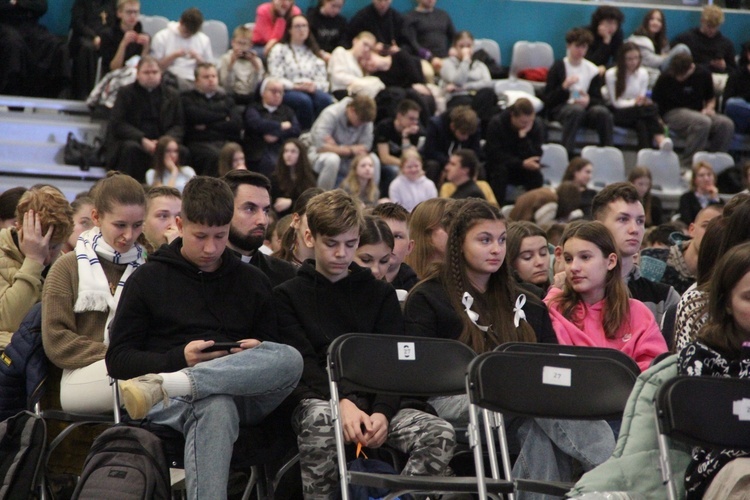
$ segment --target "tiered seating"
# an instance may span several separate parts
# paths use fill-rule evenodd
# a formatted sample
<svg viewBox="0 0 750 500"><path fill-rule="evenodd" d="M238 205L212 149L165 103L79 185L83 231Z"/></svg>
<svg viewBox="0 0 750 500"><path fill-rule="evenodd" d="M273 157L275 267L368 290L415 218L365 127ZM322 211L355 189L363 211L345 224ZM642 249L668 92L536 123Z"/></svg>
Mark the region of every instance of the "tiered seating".
<svg viewBox="0 0 750 500"><path fill-rule="evenodd" d="M86 172L75 166L65 165L63 161L63 151L69 132L73 133L77 139L91 144L96 137L104 138L105 124L91 119L83 102L75 101L7 96L0 96L0 106L25 108L23 112L6 110L0 112L0 191L16 186L29 186L42 182L48 182L60 188L68 199L73 199L76 193L89 189L97 179L101 178L107 173L103 167L92 167Z"/></svg>

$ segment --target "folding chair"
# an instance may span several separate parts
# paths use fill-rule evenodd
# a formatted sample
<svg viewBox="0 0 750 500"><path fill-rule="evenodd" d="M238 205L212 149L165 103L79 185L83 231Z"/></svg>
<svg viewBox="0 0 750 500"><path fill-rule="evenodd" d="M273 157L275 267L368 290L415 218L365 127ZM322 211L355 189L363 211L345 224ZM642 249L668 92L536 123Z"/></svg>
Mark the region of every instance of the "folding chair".
<svg viewBox="0 0 750 500"><path fill-rule="evenodd" d="M730 154L722 152L715 152L699 151L694 154L692 163L694 165L702 161L709 163L712 167L716 176L728 168L735 166L735 161Z"/></svg>
<svg viewBox="0 0 750 500"><path fill-rule="evenodd" d="M590 161L593 167L593 174L590 184L591 188L600 190L611 183L626 181L624 158L622 151L616 147L610 146L599 147L597 146L585 146L581 153L581 157Z"/></svg>
<svg viewBox="0 0 750 500"><path fill-rule="evenodd" d="M655 398L656 420L659 431L659 444L662 478L667 490L668 500L678 500L678 496L671 467L669 448L670 439L681 441L691 445L714 449L733 449L750 451L750 380L745 379L714 377L693 377L681 376L669 380L660 387Z"/></svg>
<svg viewBox="0 0 750 500"><path fill-rule="evenodd" d="M494 351L505 352L528 353L541 353L556 354L562 356L579 356L602 357L621 363L627 367L632 371L636 378L640 375L641 371L636 362L629 356L618 350L610 348L543 343L515 342L507 342L497 347Z"/></svg>
<svg viewBox="0 0 750 500"><path fill-rule="evenodd" d="M539 67L550 68L554 62L554 54L552 46L545 42L518 41L514 43L512 53L510 71L510 76L517 79L519 71L529 68L534 68ZM530 82L534 87L540 91L544 88L546 82Z"/></svg>
<svg viewBox="0 0 750 500"><path fill-rule="evenodd" d="M138 18L142 25L143 33L148 34L152 38L159 31L167 27L169 19L163 16L156 15L150 16L146 15L142 15Z"/></svg>
<svg viewBox="0 0 750 500"><path fill-rule="evenodd" d="M680 197L688 188L683 181L679 158L677 154L673 151L664 151L652 149L640 149L637 154L636 164L650 169L652 176L652 193L665 201L676 203Z"/></svg>
<svg viewBox="0 0 750 500"><path fill-rule="evenodd" d="M503 417L509 415L527 418L549 418L579 420L609 420L621 418L625 405L636 380L636 376L631 367L613 359L593 356L563 356L556 354L524 352L505 352L495 351L480 355L470 364L467 379L467 388L470 398L470 417L472 426L478 425L479 411L481 407L486 432L489 437L497 429L505 477L511 478L511 464ZM516 479L516 490L563 496L574 484L529 479ZM494 440L487 439L490 458L494 456ZM499 472L492 463L494 479Z"/></svg>
<svg viewBox="0 0 750 500"><path fill-rule="evenodd" d="M542 171L545 183L549 184L554 187L558 186L562 182L562 178L569 163L568 151L562 145L553 143L541 145L543 153L539 162L543 165Z"/></svg>
<svg viewBox="0 0 750 500"><path fill-rule="evenodd" d="M347 387L363 392L423 397L465 394L465 368L476 355L469 347L455 340L416 337L364 334L353 333L338 337L330 344L328 352L328 369L331 394L331 408L335 430L342 499L350 499L349 484L389 489L390 493L387 498L411 492L460 492L473 493L478 491L478 484L484 485L487 490L479 490L480 498L485 499L487 492L494 495L511 493L513 488L512 482L496 479L478 482L476 478L484 475L481 454L475 454L476 477L447 478L443 477L421 477L347 471L342 424L339 417L339 385L344 383ZM475 447L478 443L478 435L470 432L470 446Z"/></svg>

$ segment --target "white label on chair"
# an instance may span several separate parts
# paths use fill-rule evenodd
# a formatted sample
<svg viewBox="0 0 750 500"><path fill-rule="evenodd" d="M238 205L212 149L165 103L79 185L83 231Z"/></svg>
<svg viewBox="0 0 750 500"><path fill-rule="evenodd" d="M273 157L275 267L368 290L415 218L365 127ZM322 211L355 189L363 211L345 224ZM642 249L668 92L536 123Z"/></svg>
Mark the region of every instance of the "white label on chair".
<svg viewBox="0 0 750 500"><path fill-rule="evenodd" d="M543 377L542 384L570 387L571 385L571 369L558 367L546 366L543 369Z"/></svg>
<svg viewBox="0 0 750 500"><path fill-rule="evenodd" d="M733 402L733 414L738 416L738 420L743 421L750 421L750 399L744 398L744 399Z"/></svg>
<svg viewBox="0 0 750 500"><path fill-rule="evenodd" d="M411 360L415 360L415 346L413 342L397 342L398 350L398 359L410 361Z"/></svg>

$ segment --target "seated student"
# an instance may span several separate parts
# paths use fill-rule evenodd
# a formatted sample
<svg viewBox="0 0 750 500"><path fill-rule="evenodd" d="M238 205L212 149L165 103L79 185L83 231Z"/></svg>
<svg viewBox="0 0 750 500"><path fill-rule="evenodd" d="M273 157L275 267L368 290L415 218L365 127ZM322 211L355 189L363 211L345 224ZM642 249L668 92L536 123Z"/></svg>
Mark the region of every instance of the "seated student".
<svg viewBox="0 0 750 500"><path fill-rule="evenodd" d="M192 167L180 165L179 151L179 145L175 139L170 136L166 135L159 138L157 142L153 157L153 167L146 172L146 184L150 186L159 186L163 185L176 188L177 190L181 191L189 180L197 174Z"/></svg>
<svg viewBox="0 0 750 500"><path fill-rule="evenodd" d="M544 300L549 308L551 318L558 340L562 344L605 347L620 350L635 360L641 370L645 370L656 356L667 351L667 346L650 310L640 301L629 298L629 292L622 278L621 266L615 241L609 230L599 221L578 223L568 228L561 241L566 275L564 288L551 288Z"/></svg>
<svg viewBox="0 0 750 500"><path fill-rule="evenodd" d="M312 187L307 189L296 199L292 208L292 220L288 228L282 236L281 247L273 256L291 263L296 267L301 266L304 261L314 257L313 250L306 245L304 239L304 234L308 227L307 222L306 210L308 201L318 194L325 192L320 188L316 187Z"/></svg>
<svg viewBox="0 0 750 500"><path fill-rule="evenodd" d="M168 26L154 35L151 45L152 55L157 59L162 70L169 73L176 78L177 85L180 90L189 90L193 88L196 76L195 71L199 63L213 62L214 58L210 40L206 34L200 31L204 20L203 15L199 9L192 7L182 12L179 22L170 22Z"/></svg>
<svg viewBox="0 0 750 500"><path fill-rule="evenodd" d="M661 273L651 273L650 279L673 286L677 292L681 295L695 282L698 270L698 259L707 226L711 220L722 216L722 205L710 205L700 211L695 220L689 224L687 232L689 239L678 241L663 249L653 248L641 250L641 255L664 261L664 267Z"/></svg>
<svg viewBox="0 0 750 500"><path fill-rule="evenodd" d="M268 57L271 49L283 37L292 16L301 15L301 10L294 4L294 0L273 0L257 6L255 18L255 26L252 35L252 42L256 51L264 57Z"/></svg>
<svg viewBox="0 0 750 500"><path fill-rule="evenodd" d="M0 228L11 228L16 227L17 221L17 206L20 199L27 190L27 188L20 186L5 190L0 196Z"/></svg>
<svg viewBox="0 0 750 500"><path fill-rule="evenodd" d="M448 109L460 104L467 105L472 105L474 96L478 90L489 88L494 85L489 69L483 62L473 59L474 47L474 38L470 31L460 31L454 36L450 53L442 60L440 72L441 84L446 96Z"/></svg>
<svg viewBox="0 0 750 500"><path fill-rule="evenodd" d="M175 188L163 185L149 188L146 193L146 216L143 226L143 235L145 239L145 247L148 255L153 254L155 250L165 244L169 244L180 235L176 220L181 211L182 200L181 192Z"/></svg>
<svg viewBox="0 0 750 500"><path fill-rule="evenodd" d="M422 167L422 159L416 149L410 148L402 152L401 161L401 172L390 184L388 193L391 201L397 203L410 212L421 202L439 196L434 182L427 178Z"/></svg>
<svg viewBox="0 0 750 500"><path fill-rule="evenodd" d="M278 159L282 153L285 141L289 139L299 137L302 129L293 109L283 103L284 93L284 84L280 79L273 77L267 77L260 86L260 101L248 105L244 114L244 129L243 144L247 164L249 169L267 176L271 175Z"/></svg>
<svg viewBox="0 0 750 500"><path fill-rule="evenodd" d="M318 186L324 189L332 189L340 183L349 171L352 159L356 156L369 153L374 165L374 179L376 186L380 179L380 161L374 153L370 153L373 141L373 124L376 114L376 106L373 99L365 95L359 95L352 97L347 97L325 109L314 123L311 132L312 145L309 154L314 170L318 175Z"/></svg>
<svg viewBox="0 0 750 500"><path fill-rule="evenodd" d="M247 170L244 151L241 145L235 142L229 141L223 146L219 152L218 163L218 169L219 177L223 176L228 172L234 170Z"/></svg>
<svg viewBox="0 0 750 500"><path fill-rule="evenodd" d="M155 58L146 55L138 63L135 82L122 88L118 93L107 130L106 149L106 164L109 169L116 169L128 174L142 183L145 179L145 173L152 160L158 139L166 134L180 141L184 134L184 115L181 101L177 91L163 84L161 70ZM187 157L189 151L185 147L183 157Z"/></svg>
<svg viewBox="0 0 750 500"><path fill-rule="evenodd" d="M705 150L726 152L733 138L734 124L730 119L716 111L716 101L712 79L708 70L693 63L691 55L682 53L674 56L667 71L661 73L653 88L652 99L658 106L663 120L667 126L685 140L685 145L680 158L683 168L692 167L692 158L696 152Z"/></svg>
<svg viewBox="0 0 750 500"><path fill-rule="evenodd" d="M644 16L641 24L627 40L637 45L640 51L643 67L649 72L649 86L653 85L661 72L667 69L674 54L684 52L689 54L690 50L685 44L677 44L670 49L667 34L667 23L663 11L659 9L651 9Z"/></svg>
<svg viewBox="0 0 750 500"><path fill-rule="evenodd" d="M551 283L550 276L550 266L551 262L549 246L545 231L540 227L528 221L510 222L507 231L507 251L506 255L513 274L520 283L530 283L542 289L545 294Z"/></svg>
<svg viewBox="0 0 750 500"><path fill-rule="evenodd" d="M645 229L645 211L637 190L629 182L620 182L608 185L597 194L591 204L594 219L604 224L614 239L618 254L621 274L627 285L631 297L641 302L651 311L658 325L662 324L663 317L668 309L679 302L679 294L668 284L653 282L642 275L636 259L641 250Z"/></svg>
<svg viewBox="0 0 750 500"><path fill-rule="evenodd" d="M123 288L137 267L145 262L143 250L136 241L141 233L146 213L146 201L142 186L131 177L115 171L99 182L92 191L95 207L91 215L96 227L81 234L74 251L63 256L51 269L46 280L42 297L42 335L44 350L51 363L63 370L60 385L60 404L64 411L83 413L104 413L112 410L112 391L104 358L110 342L110 326L122 296Z"/></svg>
<svg viewBox="0 0 750 500"><path fill-rule="evenodd" d="M103 32L110 26L114 24L115 16L115 0L75 0L71 9L70 35L68 47L72 62L72 94L75 99L85 99L93 87L96 79L96 70L97 62L100 52Z"/></svg>
<svg viewBox="0 0 750 500"><path fill-rule="evenodd" d="M0 5L0 95L18 95L38 97L57 98L69 82L70 74L66 47L62 37L50 32L39 20L48 10L47 0L10 0Z"/></svg>
<svg viewBox="0 0 750 500"><path fill-rule="evenodd" d="M66 242L62 244L61 253L64 254L74 250L77 243L78 238L82 232L89 230L93 227L92 215L92 211L94 207L94 202L87 191L78 194L71 204L73 229Z"/></svg>
<svg viewBox="0 0 750 500"><path fill-rule="evenodd" d="M680 43L685 44L689 49L693 59L696 64L703 67L713 74L716 89L720 92L724 89L728 76L735 71L737 67L735 59L734 42L720 32L720 28L724 21L724 13L719 6L711 4L705 6L701 12L700 25L677 35L673 41L673 45Z"/></svg>
<svg viewBox="0 0 750 500"><path fill-rule="evenodd" d="M409 228L409 212L401 205L391 202L386 202L378 205L371 211L372 215L379 217L384 220L389 227L394 238L394 245L389 262L388 268L384 278L398 290L404 290L408 292L418 281L416 273L404 260L412 251L414 247L414 240L410 239Z"/></svg>
<svg viewBox="0 0 750 500"><path fill-rule="evenodd" d="M273 208L277 215L282 217L290 213L298 198L308 189L316 187L317 182L304 146L298 139L287 139L284 143L271 178L271 193Z"/></svg>
<svg viewBox="0 0 750 500"><path fill-rule="evenodd" d="M606 69L611 66L614 61L623 42L623 32L621 26L624 20L624 15L620 9L616 7L608 5L604 5L597 8L591 15L591 23L587 28L593 36L593 40L586 54L586 59L598 66L600 76L604 75Z"/></svg>
<svg viewBox="0 0 750 500"><path fill-rule="evenodd" d="M296 269L292 264L272 256L264 254L261 249L269 229L269 214L271 210L270 181L264 175L244 170L236 170L226 174L223 178L233 192L234 198L234 213L230 224L228 246L240 260L257 267L266 275L274 287L295 276Z"/></svg>
<svg viewBox="0 0 750 500"><path fill-rule="evenodd" d="M374 180L374 168L372 154L362 154L354 157L351 162L347 176L341 182L339 187L358 201L365 207L371 207L377 204L380 198L380 192Z"/></svg>
<svg viewBox="0 0 750 500"><path fill-rule="evenodd" d="M287 25L283 37L270 51L267 62L269 75L281 79L285 90L283 102L294 110L303 130L308 130L323 109L333 102L332 96L328 93L329 85L325 62L321 57L320 50L315 40L309 33L309 23L303 15L294 15Z"/></svg>
<svg viewBox="0 0 750 500"><path fill-rule="evenodd" d="M381 177L380 188L383 193L388 192L391 183L398 174L399 166L402 162L402 155L406 150L418 147L420 137L425 135L420 123L420 105L410 99L402 99L397 106L394 118L385 118L377 123L374 130L375 142L375 150L381 162Z"/></svg>
<svg viewBox="0 0 750 500"><path fill-rule="evenodd" d="M440 185L440 175L444 166L448 163L450 154L455 151L463 149L469 149L474 151L478 158L482 158L482 154L480 142L481 132L479 128L479 120L476 112L468 106L458 106L430 119L422 152L426 174L436 185Z"/></svg>
<svg viewBox="0 0 750 500"><path fill-rule="evenodd" d="M395 290L387 283L377 280L372 273L353 262L363 224L361 209L355 200L339 189L318 195L309 201L307 210L308 226L304 238L306 245L314 250L315 261L305 261L295 278L277 287L273 292L279 311L279 334L303 354L304 362L303 376L291 398L298 404L293 416L293 425L297 434L304 496L308 498L324 498L335 494L339 479L335 456L336 452L329 400L330 395L325 373L325 353L332 339L353 331L384 334L403 334L403 321ZM340 413L347 441L377 448L386 443L410 455L402 473L408 475L443 475L452 456L455 439L453 428L442 419L417 410L401 407L399 397L356 393L345 395L340 404Z"/></svg>
<svg viewBox="0 0 750 500"><path fill-rule="evenodd" d="M748 319L746 298L750 292L750 243L745 243L729 250L718 263L711 279L708 301L708 322L699 332L696 339L680 351L678 361L678 371L679 375L747 378L750 373L750 362L744 354L743 343L750 341L750 323ZM686 498L690 500L741 497L747 494L748 461L746 452L728 449L712 450L697 447L692 450L692 459L685 473Z"/></svg>
<svg viewBox="0 0 750 500"><path fill-rule="evenodd" d="M436 73L440 73L443 61L448 55L450 47L456 35L456 31L450 16L446 11L435 7L436 0L419 0L414 10L407 12L404 16L404 29L412 51L420 57L430 63Z"/></svg>
<svg viewBox="0 0 750 500"><path fill-rule="evenodd" d="M302 368L301 355L288 346L276 343L276 316L268 279L258 270L242 263L226 247L233 208L232 192L223 180L199 176L191 180L184 190L182 212L177 222L183 236L157 251L127 285L111 329L111 340L106 359L106 367L112 377L119 379L123 402L132 419L147 418L155 424L169 426L185 436L186 490L189 498L226 498L231 452L241 424L256 425L289 395L299 379ZM209 349L217 342L235 342L240 346L216 351ZM164 308L164 297L180 298Z"/></svg>
<svg viewBox="0 0 750 500"><path fill-rule="evenodd" d="M316 5L310 6L306 12L306 16L310 24L311 33L315 38L319 45L322 51L330 55L336 48L345 44L347 25L347 19L340 13L345 0L319 0ZM323 58L326 59L325 53Z"/></svg>
<svg viewBox="0 0 750 500"><path fill-rule="evenodd" d="M708 162L698 162L692 166L692 173L690 183L690 190L682 194L679 201L679 209L680 219L686 224L692 223L696 218L700 211L711 205L723 205L723 201L720 196L716 184L716 176L712 167Z"/></svg>
<svg viewBox="0 0 750 500"><path fill-rule="evenodd" d="M384 55L398 53L402 47L408 47L409 42L405 32L403 16L395 9L391 7L391 0L372 0L371 4L362 8L351 17L348 24L347 42L351 42L360 32L367 31L375 35L377 42L375 51Z"/></svg>
<svg viewBox="0 0 750 500"><path fill-rule="evenodd" d="M661 225L664 216L661 199L651 192L652 182L652 176L651 172L647 167L641 166L635 166L628 175L627 180L635 186L643 204L646 216L645 226L647 228Z"/></svg>
<svg viewBox="0 0 750 500"><path fill-rule="evenodd" d="M135 56L144 56L149 54L151 40L149 35L142 32L142 26L139 20L140 10L140 0L117 0L117 21L101 33L101 39L100 54L102 58L102 73L122 68L128 60Z"/></svg>
<svg viewBox="0 0 750 500"><path fill-rule="evenodd" d="M16 207L16 226L0 229L0 351L4 349L32 306L41 300L43 284L50 266L57 258L72 229L72 209L62 193L52 186L38 186L24 192Z"/></svg>
<svg viewBox="0 0 750 500"><path fill-rule="evenodd" d="M631 42L625 42L620 48L617 54L615 67L608 69L605 74L606 89L616 125L624 127L634 127L637 133L639 149L657 147L663 150L670 151L674 148L672 140L664 135L664 130L658 115L658 109L647 95L649 78L646 70L641 67L641 58L640 51L637 45Z"/></svg>
<svg viewBox="0 0 750 500"><path fill-rule="evenodd" d="M562 125L562 144L568 151L570 157L574 156L576 134L581 126L586 126L596 129L599 135L599 146L608 146L613 144L613 122L612 113L602 104L601 93L602 79L595 64L585 59L586 53L594 38L587 29L575 28L566 33L566 57L555 62L549 71L544 92L545 109L551 119L560 121Z"/></svg>
<svg viewBox="0 0 750 500"><path fill-rule="evenodd" d="M249 104L254 100L256 89L265 74L263 63L252 49L252 31L244 25L239 25L233 32L230 49L220 57L217 64L219 71L220 82L225 91L239 104Z"/></svg>
<svg viewBox="0 0 750 500"><path fill-rule="evenodd" d="M447 237L447 226L450 221L445 219L446 214L457 201L447 198L434 198L422 202L412 211L409 223L409 231L414 240L413 251L406 257L405 261L416 273L419 279L423 279L428 275L433 264L442 262L445 254Z"/></svg>
<svg viewBox="0 0 750 500"><path fill-rule="evenodd" d="M328 61L328 72L331 83L331 93L339 99L349 95L364 93L374 98L385 86L381 80L374 76L366 75L365 62L370 56L376 41L373 34L366 31L358 34L353 40L351 48L347 49L341 46L334 49Z"/></svg>
<svg viewBox="0 0 750 500"><path fill-rule="evenodd" d="M476 198L485 199L484 194L475 181L478 165L477 157L473 151L467 149L465 150L459 150L451 154L448 162L445 167L445 177L447 182L453 184L456 188L450 196L451 198L455 199ZM441 197L446 197L444 190L447 186L445 183L441 189Z"/></svg>
<svg viewBox="0 0 750 500"><path fill-rule="evenodd" d="M579 190L580 194L580 204L577 208L582 210L585 218L591 218L591 203L596 193L596 191L588 187L593 171L593 165L588 159L576 156L570 161L562 177L562 182L571 182L575 184Z"/></svg>
<svg viewBox="0 0 750 500"><path fill-rule="evenodd" d="M389 267L390 261L394 248L394 237L387 223L380 218L372 215L364 215L360 237L353 261L363 269L369 269L376 280L384 280Z"/></svg>
<svg viewBox="0 0 750 500"><path fill-rule="evenodd" d="M742 50L739 57L739 64L737 69L730 75L723 93L723 98L725 106L725 113L735 124L735 132L741 134L747 134L750 130L750 42L745 42L742 46Z"/></svg>
<svg viewBox="0 0 750 500"><path fill-rule="evenodd" d="M513 105L490 120L487 130L487 140L485 144L485 152L487 159L485 169L494 193L500 205L504 204L508 184L522 186L528 191L541 187L544 181L541 169L542 144L545 140L545 130L542 120L537 117L531 101L525 98L519 98Z"/></svg>

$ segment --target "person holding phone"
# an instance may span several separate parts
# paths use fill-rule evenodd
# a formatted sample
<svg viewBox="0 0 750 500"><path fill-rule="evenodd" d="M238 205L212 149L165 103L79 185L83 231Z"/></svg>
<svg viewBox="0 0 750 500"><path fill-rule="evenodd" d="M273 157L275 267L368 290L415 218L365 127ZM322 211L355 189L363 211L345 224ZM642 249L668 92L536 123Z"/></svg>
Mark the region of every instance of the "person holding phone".
<svg viewBox="0 0 750 500"><path fill-rule="evenodd" d="M220 85L231 95L237 104L248 104L253 101L255 90L262 79L265 73L262 61L252 49L252 30L241 24L234 30L230 49L220 57L218 64Z"/></svg>

